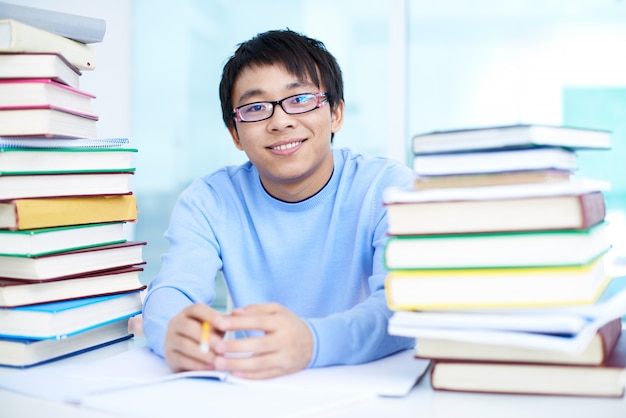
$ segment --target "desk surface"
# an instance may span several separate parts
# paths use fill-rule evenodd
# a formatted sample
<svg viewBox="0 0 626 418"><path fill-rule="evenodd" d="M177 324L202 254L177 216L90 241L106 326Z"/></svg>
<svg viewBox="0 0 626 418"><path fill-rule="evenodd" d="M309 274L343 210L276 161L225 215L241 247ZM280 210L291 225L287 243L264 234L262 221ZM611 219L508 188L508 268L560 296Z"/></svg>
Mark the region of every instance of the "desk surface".
<svg viewBox="0 0 626 418"><path fill-rule="evenodd" d="M450 417L487 418L529 418L555 417L584 418L596 416L604 418L626 418L626 398L619 399L541 396L475 394L433 391L429 383L428 376L424 377L405 398L376 398L338 408L315 416L329 418L362 417L366 418L395 417L446 418ZM96 418L111 417L111 415L87 409L75 405L35 398L0 389L0 416L8 418L28 416L44 416L48 418ZM108 357L145 344L144 338L137 338L56 362L50 365L86 363L99 359ZM0 373L20 373L20 370L0 367Z"/></svg>

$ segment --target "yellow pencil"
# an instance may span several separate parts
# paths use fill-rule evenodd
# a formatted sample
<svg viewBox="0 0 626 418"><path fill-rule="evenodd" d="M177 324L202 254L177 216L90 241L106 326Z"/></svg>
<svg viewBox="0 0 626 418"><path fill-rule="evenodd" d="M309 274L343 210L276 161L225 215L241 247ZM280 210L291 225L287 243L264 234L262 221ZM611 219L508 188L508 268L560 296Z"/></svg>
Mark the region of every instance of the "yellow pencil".
<svg viewBox="0 0 626 418"><path fill-rule="evenodd" d="M202 332L200 344L200 351L203 353L208 353L210 348L209 344L209 340L211 325L207 322L205 320L202 324Z"/></svg>

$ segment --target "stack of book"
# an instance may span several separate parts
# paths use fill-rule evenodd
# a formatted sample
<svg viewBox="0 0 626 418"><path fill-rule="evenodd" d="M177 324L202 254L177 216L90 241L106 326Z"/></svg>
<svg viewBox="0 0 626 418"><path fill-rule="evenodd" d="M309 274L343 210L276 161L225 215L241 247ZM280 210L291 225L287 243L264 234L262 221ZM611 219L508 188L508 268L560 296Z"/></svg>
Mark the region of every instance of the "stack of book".
<svg viewBox="0 0 626 418"><path fill-rule="evenodd" d="M139 280L144 242L128 241L127 223L137 221L136 199L131 189L130 178L135 172L131 159L137 150L129 147L127 138L98 139L95 130L98 118L91 109L94 96L80 90L81 70L95 69L95 51L90 43L101 41L104 34L104 20L2 3L0 9L0 365L18 367L32 366L133 337L128 330L128 320L141 312L140 291L146 287ZM100 28L95 39L82 35L94 28Z"/></svg>
<svg viewBox="0 0 626 418"><path fill-rule="evenodd" d="M396 311L389 324L390 334L416 337L417 356L435 360L430 380L435 389L600 396L623 396L626 374L623 356L615 363L623 349L614 349L621 333L620 316L626 312L625 293L613 291L612 280L605 272L604 259L611 246L606 237L604 183L577 177L577 151L584 149L610 149L610 133L605 131L542 125L511 125L424 134L413 137L415 184L411 189L390 188L385 193L390 235L384 254L387 269L386 292L389 307ZM589 377L591 370L612 370L608 385L573 385L571 375L556 373L556 367L571 366L593 344L600 344L604 357L595 360L594 366L608 364L612 367L568 367ZM430 343L429 338L436 339L440 346L461 347L460 342L471 343L486 356L474 358L454 355L444 359L433 353L420 351ZM510 385L503 385L492 372L495 365L505 369L506 380L516 381ZM482 378L473 380L460 373L451 378L450 369L469 370L471 364L471 373ZM506 356L486 354L506 350ZM439 379L442 374L449 377L445 385ZM512 369L527 376L517 379ZM520 355L521 347L533 354ZM531 380L536 383L524 386L522 382ZM596 338L605 343L591 343ZM538 384L547 375L552 377Z"/></svg>

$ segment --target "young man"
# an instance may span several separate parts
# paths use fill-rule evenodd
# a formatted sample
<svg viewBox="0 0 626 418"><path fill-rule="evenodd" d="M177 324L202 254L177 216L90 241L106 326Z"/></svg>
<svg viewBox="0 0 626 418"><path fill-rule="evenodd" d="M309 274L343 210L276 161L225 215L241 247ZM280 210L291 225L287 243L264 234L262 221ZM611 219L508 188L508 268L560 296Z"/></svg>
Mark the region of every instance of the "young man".
<svg viewBox="0 0 626 418"><path fill-rule="evenodd" d="M150 347L165 358L172 370L209 369L226 370L244 378L261 379L294 372L304 368L367 362L411 346L412 340L387 335L387 321L391 314L385 301L383 255L387 226L386 211L381 202L383 190L392 185L408 185L413 179L413 171L400 164L383 158L372 158L331 147L333 136L342 127L344 110L342 75L337 63L322 43L287 29L263 33L240 45L224 67L220 88L223 118L236 147L245 152L250 161L238 167L225 167L194 182L182 193L174 209L166 236L170 244L157 277L151 282L144 306L144 330ZM222 269L235 309L227 316L208 307L215 299L215 276ZM203 323L210 324L209 350L202 350ZM228 331L246 334L244 338L223 338Z"/></svg>

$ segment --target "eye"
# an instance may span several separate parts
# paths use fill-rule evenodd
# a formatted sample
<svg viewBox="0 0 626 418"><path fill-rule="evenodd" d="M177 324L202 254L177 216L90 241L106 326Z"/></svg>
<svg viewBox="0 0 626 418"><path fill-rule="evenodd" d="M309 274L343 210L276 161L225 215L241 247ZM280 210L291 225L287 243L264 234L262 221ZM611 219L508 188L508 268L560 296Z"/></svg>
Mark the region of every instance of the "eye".
<svg viewBox="0 0 626 418"><path fill-rule="evenodd" d="M240 109L240 113L247 114L253 114L261 112L265 112L269 110L271 105L270 103L254 103L249 105L245 106Z"/></svg>
<svg viewBox="0 0 626 418"><path fill-rule="evenodd" d="M288 102L292 105L299 106L308 105L311 101L315 99L315 96L311 94L302 94L300 95L295 96Z"/></svg>

